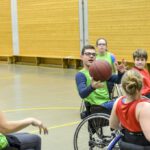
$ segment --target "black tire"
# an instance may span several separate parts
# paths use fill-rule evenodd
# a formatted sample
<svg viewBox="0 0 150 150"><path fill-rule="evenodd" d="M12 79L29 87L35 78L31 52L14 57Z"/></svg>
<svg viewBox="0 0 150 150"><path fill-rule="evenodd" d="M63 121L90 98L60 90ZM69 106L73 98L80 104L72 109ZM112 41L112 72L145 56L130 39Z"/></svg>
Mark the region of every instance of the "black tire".
<svg viewBox="0 0 150 150"><path fill-rule="evenodd" d="M109 115L102 113L95 113L97 114L93 114L87 117L83 120L80 123L77 127L74 136L74 150L104 150L105 146L106 148L109 142L110 142L111 136L111 131L108 125L109 125Z"/></svg>

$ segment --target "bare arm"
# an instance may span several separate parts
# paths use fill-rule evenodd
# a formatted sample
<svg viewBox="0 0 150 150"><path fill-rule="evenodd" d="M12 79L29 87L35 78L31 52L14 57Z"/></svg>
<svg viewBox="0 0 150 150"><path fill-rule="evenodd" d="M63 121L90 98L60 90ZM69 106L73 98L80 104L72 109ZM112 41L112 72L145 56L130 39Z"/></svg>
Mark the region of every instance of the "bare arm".
<svg viewBox="0 0 150 150"><path fill-rule="evenodd" d="M0 133L6 134L9 133L16 132L23 129L28 126L31 125L38 127L41 134L42 129L44 133L45 134L49 133L48 132L47 128L42 124L42 122L34 118L28 118L16 121L8 121L3 113L4 112L0 112Z"/></svg>
<svg viewBox="0 0 150 150"><path fill-rule="evenodd" d="M150 141L150 103L144 102L140 103L139 103L136 108L136 115L137 119L139 122L143 132L146 138L146 139Z"/></svg>
<svg viewBox="0 0 150 150"><path fill-rule="evenodd" d="M117 129L119 128L119 124L120 124L119 120L116 114L116 107L118 100L118 98L115 103L111 112L110 118L109 121L110 128Z"/></svg>

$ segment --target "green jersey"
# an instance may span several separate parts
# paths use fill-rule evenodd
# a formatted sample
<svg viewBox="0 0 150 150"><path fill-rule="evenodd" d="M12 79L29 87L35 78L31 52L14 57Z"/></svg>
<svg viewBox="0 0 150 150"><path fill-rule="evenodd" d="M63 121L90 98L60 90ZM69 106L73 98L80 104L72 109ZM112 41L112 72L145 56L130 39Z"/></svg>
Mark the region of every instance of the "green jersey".
<svg viewBox="0 0 150 150"><path fill-rule="evenodd" d="M107 52L106 51L104 55L101 55L97 54L96 59L97 60L106 60L112 67L112 73L115 73L114 64L115 59L114 55L110 54L112 53Z"/></svg>
<svg viewBox="0 0 150 150"><path fill-rule="evenodd" d="M107 82L106 81L102 83L104 83L104 86L105 87L96 89L87 96L89 97L84 98L85 101L90 103L92 105L100 105L108 101L109 101L109 94L107 86ZM91 77L88 70L84 69L80 70L80 72L81 72L85 75L86 79L86 85L89 86L90 86L91 82Z"/></svg>

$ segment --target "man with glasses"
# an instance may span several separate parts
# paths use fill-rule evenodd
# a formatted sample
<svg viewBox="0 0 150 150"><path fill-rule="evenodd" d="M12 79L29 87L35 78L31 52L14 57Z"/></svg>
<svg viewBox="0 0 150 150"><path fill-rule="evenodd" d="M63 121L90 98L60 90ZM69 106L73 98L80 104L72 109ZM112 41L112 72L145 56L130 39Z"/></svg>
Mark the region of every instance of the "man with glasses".
<svg viewBox="0 0 150 150"><path fill-rule="evenodd" d="M90 109L92 105L100 105L108 110L112 111L111 110L113 106L114 101L110 101L109 94L108 90L107 83L109 81L116 83L120 83L121 77L125 70L125 66L123 63L119 65L117 65L118 71L119 72L118 75L112 75L109 80L107 81L102 82L100 81L94 81L91 77L89 73L89 68L93 62L94 61L96 60L96 51L94 46L90 45L85 45L82 50L81 55L81 59L83 63L83 69L82 69L77 73L75 78L78 91L79 94L82 99L84 99L84 100L88 115L90 114Z"/></svg>

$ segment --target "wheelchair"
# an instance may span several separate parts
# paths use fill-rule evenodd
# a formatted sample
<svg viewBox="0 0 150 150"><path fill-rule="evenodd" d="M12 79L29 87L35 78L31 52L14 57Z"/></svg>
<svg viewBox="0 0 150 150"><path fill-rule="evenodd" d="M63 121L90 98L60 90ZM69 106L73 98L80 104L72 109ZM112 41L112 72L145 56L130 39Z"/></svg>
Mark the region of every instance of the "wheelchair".
<svg viewBox="0 0 150 150"><path fill-rule="evenodd" d="M105 113L95 113L88 116L80 122L80 123L77 127L74 136L74 150L103 150L107 149L107 148L109 144L117 135L117 131L112 131L109 126L109 114ZM114 146L113 150L119 150L119 148L116 144L116 146Z"/></svg>
<svg viewBox="0 0 150 150"><path fill-rule="evenodd" d="M86 114L86 107L84 102L82 101L80 109L81 119L83 119L77 127L75 132L74 135L74 141L73 139L74 146L74 150L103 150L107 149L110 142L117 136L118 132L119 131L112 131L109 126L109 119L110 111L106 110L107 109L101 106L92 106L91 109L91 114L90 116L87 112ZM114 98L122 95L123 94L122 91L119 86L115 84L114 89L113 87L111 98ZM116 144L112 150L119 150L119 146L117 145ZM115 90L116 92L116 93L114 92Z"/></svg>

